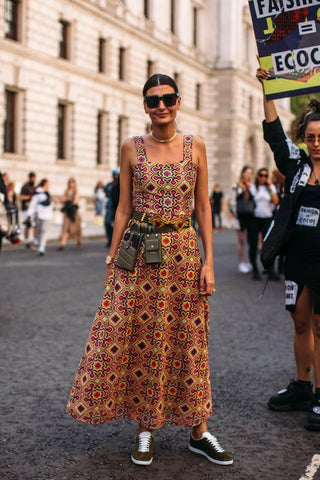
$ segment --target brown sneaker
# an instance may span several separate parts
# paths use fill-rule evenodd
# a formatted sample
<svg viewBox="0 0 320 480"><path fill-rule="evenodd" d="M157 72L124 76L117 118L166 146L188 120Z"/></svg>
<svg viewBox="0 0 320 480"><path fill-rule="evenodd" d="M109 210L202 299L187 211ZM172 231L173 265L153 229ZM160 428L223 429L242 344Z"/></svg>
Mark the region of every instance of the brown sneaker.
<svg viewBox="0 0 320 480"><path fill-rule="evenodd" d="M153 438L151 432L146 431L139 434L137 438L135 447L132 451L131 458L132 462L138 465L150 465L153 460Z"/></svg>
<svg viewBox="0 0 320 480"><path fill-rule="evenodd" d="M195 440L191 434L190 438L189 449L193 452L198 453L206 457L210 461L217 464L225 465L229 465L233 464L233 460L231 454L223 449L223 448L219 443L215 436L206 431L199 440Z"/></svg>

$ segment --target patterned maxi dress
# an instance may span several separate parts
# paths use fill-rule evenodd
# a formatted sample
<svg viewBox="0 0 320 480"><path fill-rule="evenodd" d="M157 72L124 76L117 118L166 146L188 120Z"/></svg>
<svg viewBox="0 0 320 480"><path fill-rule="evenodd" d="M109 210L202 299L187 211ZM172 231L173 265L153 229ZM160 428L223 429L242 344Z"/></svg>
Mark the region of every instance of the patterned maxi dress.
<svg viewBox="0 0 320 480"><path fill-rule="evenodd" d="M151 429L156 429L166 424L173 424L183 427L189 427L200 424L212 414L212 404L208 356L208 328L209 314L207 297L199 296L199 284L201 261L197 238L193 227L162 234L162 264L145 264L141 244L134 272L130 272L117 268L116 263L108 280L104 296L97 311L72 389L67 409L72 416L85 423L97 424L124 417L140 422ZM197 168L192 159L192 136L184 136L182 161L168 164L152 163L148 161L142 137L135 137L138 162L133 169L133 208L166 223L178 222L191 217L194 189L197 177Z"/></svg>

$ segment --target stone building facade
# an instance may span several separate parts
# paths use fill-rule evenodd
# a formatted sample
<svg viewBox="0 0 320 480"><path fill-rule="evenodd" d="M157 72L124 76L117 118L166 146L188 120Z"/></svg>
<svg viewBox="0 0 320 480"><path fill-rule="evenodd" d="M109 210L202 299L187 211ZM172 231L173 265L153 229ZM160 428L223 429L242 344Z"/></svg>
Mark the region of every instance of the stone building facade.
<svg viewBox="0 0 320 480"><path fill-rule="evenodd" d="M249 163L256 167L270 162L271 157L263 141L261 132L262 106L260 87L254 76L256 67L254 36L246 0L40 0L0 0L0 159L0 169L8 172L18 187L24 182L29 171L35 171L39 179L47 176L50 180L52 194L60 195L71 175L77 179L82 197L91 198L96 181L109 182L111 170L119 164L119 151L121 143L126 137L146 132L150 126L142 107L141 89L148 76L156 72L164 72L176 78L182 95L182 104L176 127L181 131L200 135L206 140L209 170L209 189L217 182L226 190L235 181L243 164ZM287 100L280 103L287 126L290 118Z"/></svg>

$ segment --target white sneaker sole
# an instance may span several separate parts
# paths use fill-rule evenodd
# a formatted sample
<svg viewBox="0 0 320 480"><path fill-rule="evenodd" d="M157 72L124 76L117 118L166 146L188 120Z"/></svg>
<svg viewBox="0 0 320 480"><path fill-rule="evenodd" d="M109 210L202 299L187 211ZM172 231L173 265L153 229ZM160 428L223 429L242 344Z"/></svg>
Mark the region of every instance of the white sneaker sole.
<svg viewBox="0 0 320 480"><path fill-rule="evenodd" d="M197 449L193 447L189 444L189 448L191 452L197 453L206 457L210 462L222 465L229 465L233 464L233 459L224 461L222 461L214 459L205 453L203 450Z"/></svg>
<svg viewBox="0 0 320 480"><path fill-rule="evenodd" d="M142 465L147 466L151 464L153 460L153 456L150 460L146 461L139 460L135 459L131 454L131 459L134 464L138 465Z"/></svg>

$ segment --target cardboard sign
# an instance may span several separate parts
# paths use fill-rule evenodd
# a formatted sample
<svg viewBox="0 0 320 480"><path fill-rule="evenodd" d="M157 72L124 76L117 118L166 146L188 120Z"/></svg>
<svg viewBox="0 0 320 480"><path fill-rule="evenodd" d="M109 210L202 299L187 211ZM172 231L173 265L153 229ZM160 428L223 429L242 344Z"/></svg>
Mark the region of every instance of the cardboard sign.
<svg viewBox="0 0 320 480"><path fill-rule="evenodd" d="M268 70L271 75L271 79L263 82L267 99L271 99L320 92L320 0L249 0L249 5L252 18L261 66Z"/></svg>

